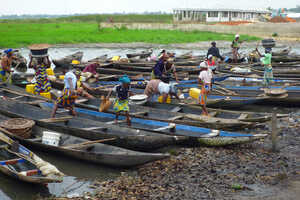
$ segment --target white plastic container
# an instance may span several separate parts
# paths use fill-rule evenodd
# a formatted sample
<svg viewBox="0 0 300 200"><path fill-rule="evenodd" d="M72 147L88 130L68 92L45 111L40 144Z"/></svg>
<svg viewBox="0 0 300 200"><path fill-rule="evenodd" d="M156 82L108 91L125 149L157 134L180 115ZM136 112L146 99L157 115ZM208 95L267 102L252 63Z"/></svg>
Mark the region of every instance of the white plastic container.
<svg viewBox="0 0 300 200"><path fill-rule="evenodd" d="M43 133L42 139L42 143L45 144L54 146L58 146L59 144L61 134L53 132L45 131Z"/></svg>

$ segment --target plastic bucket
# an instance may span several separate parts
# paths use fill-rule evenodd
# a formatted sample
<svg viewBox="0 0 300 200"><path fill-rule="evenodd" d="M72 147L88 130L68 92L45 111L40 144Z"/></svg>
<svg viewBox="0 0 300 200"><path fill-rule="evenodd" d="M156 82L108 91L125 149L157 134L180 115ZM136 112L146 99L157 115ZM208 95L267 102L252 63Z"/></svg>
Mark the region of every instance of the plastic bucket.
<svg viewBox="0 0 300 200"><path fill-rule="evenodd" d="M60 137L61 135L59 133L44 131L43 134L42 139L42 143L45 144L53 146L57 146L59 145Z"/></svg>
<svg viewBox="0 0 300 200"><path fill-rule="evenodd" d="M33 84L27 84L26 87L26 92L29 93L33 94L34 93L34 89L35 85Z"/></svg>
<svg viewBox="0 0 300 200"><path fill-rule="evenodd" d="M198 99L200 95L201 91L200 89L196 88L190 88L189 92L189 96L195 99Z"/></svg>

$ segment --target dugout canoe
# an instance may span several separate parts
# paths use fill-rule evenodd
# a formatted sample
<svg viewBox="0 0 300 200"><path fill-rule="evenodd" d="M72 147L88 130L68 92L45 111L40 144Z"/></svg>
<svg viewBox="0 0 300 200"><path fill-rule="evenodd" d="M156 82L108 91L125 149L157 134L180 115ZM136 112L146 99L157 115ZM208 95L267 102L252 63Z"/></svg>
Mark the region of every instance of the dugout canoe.
<svg viewBox="0 0 300 200"><path fill-rule="evenodd" d="M234 144L243 143L247 141L251 142L262 138L267 135L253 134L236 133L234 132L222 131L192 126L179 124L170 124L166 122L152 120L148 120L139 118L131 117L131 128L139 130L147 130L160 133L162 134L171 135L183 136L191 138L192 140L196 140L205 138L209 138L218 140L218 146L223 146ZM109 122L115 118L115 114L98 112L80 108L76 108L76 112L83 118L105 122ZM117 124L119 128L127 127L126 122L122 121ZM42 103L44 107L49 108L53 108L53 103ZM224 138L228 137L231 142L226 142L222 145L222 141L223 136ZM120 116L120 120L124 120L125 118L124 116ZM241 141L240 137L243 138ZM223 140L227 141L227 139ZM210 143L213 144L213 142Z"/></svg>
<svg viewBox="0 0 300 200"><path fill-rule="evenodd" d="M13 140L7 136L0 130L0 171L5 174L13 178L26 182L36 184L44 184L58 182L62 182L64 174L58 170L55 166L45 161L40 158L35 154L23 146Z"/></svg>
<svg viewBox="0 0 300 200"><path fill-rule="evenodd" d="M127 58L140 57L142 60L142 58L146 58L150 56L152 56L150 55L154 52L150 51L146 52L147 51L143 51L139 53L132 53L126 54Z"/></svg>
<svg viewBox="0 0 300 200"><path fill-rule="evenodd" d="M51 115L51 111L43 110L41 108L9 99L10 100L1 100L0 113L7 116L12 117L27 118L35 121L37 125L47 128L51 130L91 140L107 139L108 138L116 137L117 140L105 142L105 143L133 150L150 151L169 145L176 144L186 140L189 138L164 135L142 130L136 130L124 127L117 127L111 124L108 124L93 120L78 117L68 118L59 118L65 114L61 113L57 113L58 123L49 118Z"/></svg>
<svg viewBox="0 0 300 200"><path fill-rule="evenodd" d="M131 116L144 119L156 120L165 122L183 124L202 127L221 129L235 129L235 130L253 126L257 123L261 123L270 120L270 114L263 114L247 113L243 112L235 113L228 111L217 109L209 109L210 113L210 117L202 116L202 109L199 109L199 107L191 109L187 106L182 105L181 108L183 112L181 113L166 111L162 113L160 109L150 108L145 106L134 105L130 106L131 112ZM16 99L24 103L28 102L29 103L33 102L40 103L45 102L46 99L31 95L29 96L21 96L25 93L24 89L17 87L12 87L11 86L12 90L5 90L0 91L0 95L5 96L8 98ZM101 100L97 98L95 99L91 99L85 102L79 102L80 100L76 104L78 107L90 109L96 111L98 111L101 101ZM114 113L112 107L106 112Z"/></svg>
<svg viewBox="0 0 300 200"><path fill-rule="evenodd" d="M81 62L83 56L83 52L79 51L80 52L77 52L73 54L66 56L60 59L56 59L52 60L52 61L56 67L55 69L55 73L56 72L62 69L63 68L67 68L71 65L73 60L77 60L77 61Z"/></svg>
<svg viewBox="0 0 300 200"><path fill-rule="evenodd" d="M38 126L34 126L32 133L32 137L28 139L21 138L7 131L5 133L16 140L20 141L23 145L43 151L48 152L55 153L77 159L103 165L111 166L119 168L126 168L144 164L169 157L169 154L155 153L147 153L134 151L101 143L101 142L87 140L82 138L64 134L60 132L60 141L58 146L49 145L42 142L42 136L45 131L49 132L53 132L48 129L42 128ZM6 120L11 118L0 115L0 120Z"/></svg>

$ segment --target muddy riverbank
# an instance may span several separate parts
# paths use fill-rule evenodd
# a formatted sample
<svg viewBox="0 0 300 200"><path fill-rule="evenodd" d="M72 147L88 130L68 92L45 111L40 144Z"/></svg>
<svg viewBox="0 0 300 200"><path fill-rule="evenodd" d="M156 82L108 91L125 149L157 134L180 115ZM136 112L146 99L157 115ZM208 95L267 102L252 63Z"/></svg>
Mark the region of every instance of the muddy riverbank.
<svg viewBox="0 0 300 200"><path fill-rule="evenodd" d="M53 45L54 48L106 48L113 49L117 48L132 49L140 49L138 48L147 49L154 48L161 49L163 48L168 49L197 50L195 49L203 50L207 50L211 45L211 41L207 41L205 42L188 43L180 44L170 44L166 45L160 44L155 44L138 42L132 43L94 43L72 44L61 44ZM292 39L288 38L274 38L277 42L275 47L282 48L288 46L290 46L296 48L300 48L300 41L296 41ZM231 42L225 41L217 41L217 45L219 48L226 49L230 49ZM259 44L260 46L260 41L256 41L258 42L244 42L242 46L242 48L255 48Z"/></svg>
<svg viewBox="0 0 300 200"><path fill-rule="evenodd" d="M97 194L89 199L101 199L105 200L120 199L151 199L155 200L162 199L166 200L173 199L187 200L212 199L222 200L226 199L230 200L251 199L256 200L263 199L278 200L282 199L287 200L293 200L299 197L300 169L300 143L299 118L295 116L288 118L279 120L278 147L278 152L271 152L271 137L269 136L263 140L252 144L235 146L224 148L192 147L186 148L181 148L169 150L174 154L170 159L149 164L139 168L136 175L132 176L125 174L115 180L101 181L96 182ZM251 132L264 133L270 133L269 125L267 128L251 130ZM85 198L75 198L76 200Z"/></svg>

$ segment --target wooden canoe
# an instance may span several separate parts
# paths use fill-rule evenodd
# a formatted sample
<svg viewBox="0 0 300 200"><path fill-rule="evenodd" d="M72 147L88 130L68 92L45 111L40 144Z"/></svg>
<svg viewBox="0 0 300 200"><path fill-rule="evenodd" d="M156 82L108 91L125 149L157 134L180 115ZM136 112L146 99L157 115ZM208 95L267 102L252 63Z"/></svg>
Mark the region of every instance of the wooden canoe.
<svg viewBox="0 0 300 200"><path fill-rule="evenodd" d="M77 52L73 54L66 56L60 59L55 59L51 61L55 64L55 67L56 65L55 71L58 71L62 69L60 68L67 68L71 65L73 60L79 60L77 61L81 62L83 56L83 52L79 52L81 51Z"/></svg>
<svg viewBox="0 0 300 200"><path fill-rule="evenodd" d="M270 114L266 114L246 113L234 113L229 111L213 109L209 109L211 116L209 117L201 116L203 110L198 107L193 107L184 105L180 105L181 113L172 112L168 111L161 112L161 109L152 108L144 106L134 105L129 107L132 109L130 113L132 117L135 117L145 119L155 120L173 123L183 124L202 127L222 129L241 129L245 127L249 127L255 125L256 122L264 122L270 120ZM36 102L36 104L41 103L46 101L46 99L36 96L31 95L29 96L22 96L24 89L17 87L12 87L16 90L8 90L8 89L0 91L0 95L20 101L24 103ZM98 111L101 101L100 99L92 99L85 102L79 102L75 104L80 107ZM108 112L110 113L114 113L112 107ZM145 112L141 112L142 109Z"/></svg>
<svg viewBox="0 0 300 200"><path fill-rule="evenodd" d="M229 137L232 142L235 138L240 141L246 142L247 141L251 142L262 138L266 136L266 135L247 134L231 132L209 129L205 128L186 125L176 124L170 124L166 122L144 119L132 117L131 120L131 128L139 130L144 130L157 132L162 133L168 135L173 135L189 137L194 139L205 138L214 138L218 140L218 141L222 141L221 137ZM107 113L103 113L80 108L76 108L76 111L80 117L105 122L109 122L115 118L115 114ZM42 103L44 107L49 108L53 108L53 103ZM117 124L121 128L128 125L125 124L127 123L122 121ZM125 117L120 117L121 121L125 119ZM239 137L244 138L243 140L239 140ZM229 143L223 143L225 144L232 145ZM218 146L221 146L220 142Z"/></svg>
<svg viewBox="0 0 300 200"><path fill-rule="evenodd" d="M107 124L102 122L78 117L75 117L70 119L66 118L60 122L52 123L49 118L51 115L51 111L43 110L35 106L30 105L23 103L18 102L10 99L11 100L2 100L0 107L0 113L7 116L12 117L27 118L35 121L37 125L47 128L54 131L61 132L71 135L91 140L107 139L108 138L116 137L116 140L106 142L106 144L112 144L117 146L126 148L134 150L151 151L155 149L174 144L179 143L188 139L189 138L183 137L171 136L159 134L147 131L140 130L136 130L124 127L117 127L111 124ZM58 113L57 116L58 119L63 116L66 116L62 113Z"/></svg>
<svg viewBox="0 0 300 200"><path fill-rule="evenodd" d="M147 52L143 51L139 53L134 53L126 54L127 58L131 58L136 57L145 58L149 57L152 53L152 51Z"/></svg>
<svg viewBox="0 0 300 200"><path fill-rule="evenodd" d="M99 164L111 166L120 168L123 167L131 167L162 159L169 157L169 154L153 153L147 153L134 151L101 143L88 140L81 138L59 133L61 135L59 144L60 145L56 146L45 144L42 141L43 132L50 130L36 126L34 126L32 134L32 138L28 139L24 139L14 135L10 133L10 137L11 137L19 141L26 146L40 150L40 151L51 152L82 160ZM0 120L6 120L10 118L0 115Z"/></svg>
<svg viewBox="0 0 300 200"><path fill-rule="evenodd" d="M38 157L38 156L23 146L17 143L4 134L1 130L0 133L0 171L9 176L25 182L37 184L44 184L56 182L62 182L64 174L61 172L54 166Z"/></svg>

